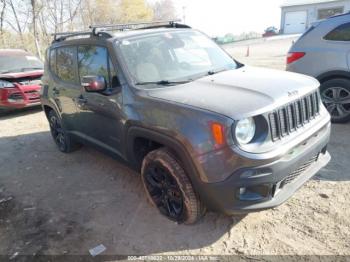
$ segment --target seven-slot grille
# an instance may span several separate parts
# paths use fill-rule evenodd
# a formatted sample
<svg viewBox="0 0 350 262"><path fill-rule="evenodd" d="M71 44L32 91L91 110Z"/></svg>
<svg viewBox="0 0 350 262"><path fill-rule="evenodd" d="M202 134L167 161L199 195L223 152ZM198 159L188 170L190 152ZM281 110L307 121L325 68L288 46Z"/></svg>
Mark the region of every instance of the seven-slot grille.
<svg viewBox="0 0 350 262"><path fill-rule="evenodd" d="M273 112L269 114L269 120L272 140L275 141L279 140L300 128L302 126L314 119L319 113L320 108L319 99L319 95L317 91L313 93L308 95Z"/></svg>

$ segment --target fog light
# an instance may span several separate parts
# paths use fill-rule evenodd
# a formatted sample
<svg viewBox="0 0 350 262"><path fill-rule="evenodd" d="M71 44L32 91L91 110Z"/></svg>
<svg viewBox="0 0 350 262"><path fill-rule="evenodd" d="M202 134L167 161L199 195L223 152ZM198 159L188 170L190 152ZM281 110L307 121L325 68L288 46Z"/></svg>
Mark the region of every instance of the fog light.
<svg viewBox="0 0 350 262"><path fill-rule="evenodd" d="M24 102L24 98L22 94L20 93L13 93L11 94L10 94L7 100L10 103L22 103Z"/></svg>
<svg viewBox="0 0 350 262"><path fill-rule="evenodd" d="M7 101L10 103L24 103L24 100L22 99L8 99Z"/></svg>
<svg viewBox="0 0 350 262"><path fill-rule="evenodd" d="M257 201L265 199L271 195L271 185L256 185L258 186L243 187L239 188L238 192L237 190L238 195L238 199L244 201Z"/></svg>
<svg viewBox="0 0 350 262"><path fill-rule="evenodd" d="M239 194L242 195L246 192L246 188L240 188L239 190Z"/></svg>

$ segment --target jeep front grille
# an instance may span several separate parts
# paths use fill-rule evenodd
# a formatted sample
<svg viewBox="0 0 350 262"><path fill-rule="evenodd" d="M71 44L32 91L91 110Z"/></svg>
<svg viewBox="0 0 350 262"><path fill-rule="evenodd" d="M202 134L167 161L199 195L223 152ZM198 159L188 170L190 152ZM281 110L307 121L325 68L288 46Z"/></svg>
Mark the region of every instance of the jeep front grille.
<svg viewBox="0 0 350 262"><path fill-rule="evenodd" d="M300 99L280 108L273 112L269 113L269 121L272 140L275 141L279 140L297 130L304 125L309 122L316 118L319 113L320 108L319 99L319 95L317 91Z"/></svg>

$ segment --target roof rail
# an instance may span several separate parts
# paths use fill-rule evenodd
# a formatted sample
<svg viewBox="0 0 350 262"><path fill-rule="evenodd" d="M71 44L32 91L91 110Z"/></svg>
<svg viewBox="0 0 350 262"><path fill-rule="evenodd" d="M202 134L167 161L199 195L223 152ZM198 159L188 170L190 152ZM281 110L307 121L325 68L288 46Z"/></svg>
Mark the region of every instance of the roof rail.
<svg viewBox="0 0 350 262"><path fill-rule="evenodd" d="M89 27L92 31L95 36L98 32L114 31L135 30L145 29L164 28L162 27L173 28L190 28L189 26L181 24L179 24L180 20L172 20L168 21L163 21L143 22L137 23L117 24L93 25Z"/></svg>
<svg viewBox="0 0 350 262"><path fill-rule="evenodd" d="M181 20L172 20L170 21L165 21L143 22L139 23L117 24L112 24L92 25L88 27L92 30L90 31L80 31L53 33L54 38L53 42L57 42L64 41L68 38L80 36L87 36L85 35L94 36L99 36L112 37L112 34L108 33L110 31L138 30L143 29L168 28L191 28L190 26L178 23Z"/></svg>
<svg viewBox="0 0 350 262"><path fill-rule="evenodd" d="M55 37L54 38L53 42L58 42L66 40L67 38L86 35L90 35L93 33L90 31L76 31L74 32L63 32L50 34Z"/></svg>

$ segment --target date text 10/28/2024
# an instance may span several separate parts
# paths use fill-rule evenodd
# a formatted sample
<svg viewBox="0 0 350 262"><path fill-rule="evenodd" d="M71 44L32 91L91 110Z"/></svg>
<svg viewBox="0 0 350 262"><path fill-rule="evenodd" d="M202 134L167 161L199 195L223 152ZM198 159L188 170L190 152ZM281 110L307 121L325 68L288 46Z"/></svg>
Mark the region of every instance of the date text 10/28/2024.
<svg viewBox="0 0 350 262"><path fill-rule="evenodd" d="M128 259L130 261L162 261L219 261L219 258L215 256L201 256L203 255L195 256L182 256L170 255L167 255L163 256L128 256L127 260Z"/></svg>

